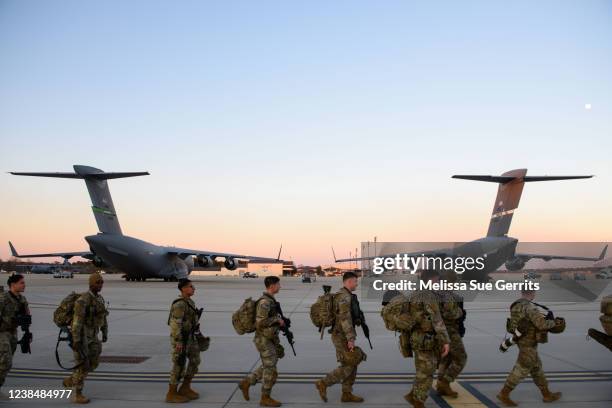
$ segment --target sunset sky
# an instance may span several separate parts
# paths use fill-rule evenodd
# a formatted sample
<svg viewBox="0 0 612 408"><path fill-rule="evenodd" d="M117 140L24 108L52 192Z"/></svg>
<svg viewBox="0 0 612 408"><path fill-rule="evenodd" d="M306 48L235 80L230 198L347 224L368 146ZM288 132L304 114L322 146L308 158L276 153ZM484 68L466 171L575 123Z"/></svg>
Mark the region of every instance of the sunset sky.
<svg viewBox="0 0 612 408"><path fill-rule="evenodd" d="M0 4L0 213L0 259L7 259L9 238L21 252L88 250L83 236L98 232L83 181L16 177L7 171L72 171L72 164L90 165L108 171L149 171L151 176L109 181L123 233L151 242L198 249L275 256L281 241L285 258L300 264L331 263L331 244L342 257L376 235L379 241L465 241L485 236L498 185L451 179L452 174L498 174L514 168L529 168L528 175L595 174L594 179L527 184L509 234L525 241L612 241L612 3L608 1L428 2L385 1L291 2L270 1L194 2L129 1L57 2L4 0Z"/></svg>

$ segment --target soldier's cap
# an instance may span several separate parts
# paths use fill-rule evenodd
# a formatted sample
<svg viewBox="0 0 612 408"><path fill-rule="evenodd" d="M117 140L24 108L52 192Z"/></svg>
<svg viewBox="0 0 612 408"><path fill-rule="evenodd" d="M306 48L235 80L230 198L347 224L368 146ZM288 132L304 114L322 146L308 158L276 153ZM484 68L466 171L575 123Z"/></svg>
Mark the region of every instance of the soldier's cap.
<svg viewBox="0 0 612 408"><path fill-rule="evenodd" d="M89 285L93 285L104 281L100 273L96 272L94 273L92 273L89 277Z"/></svg>
<svg viewBox="0 0 612 408"><path fill-rule="evenodd" d="M192 282L192 281L186 278L181 278L183 279L179 279L178 284L178 289L180 290L187 285Z"/></svg>
<svg viewBox="0 0 612 408"><path fill-rule="evenodd" d="M396 290L389 290L384 293L382 301L382 305L385 305L391 302L391 300L397 296L402 295L402 294L400 291Z"/></svg>

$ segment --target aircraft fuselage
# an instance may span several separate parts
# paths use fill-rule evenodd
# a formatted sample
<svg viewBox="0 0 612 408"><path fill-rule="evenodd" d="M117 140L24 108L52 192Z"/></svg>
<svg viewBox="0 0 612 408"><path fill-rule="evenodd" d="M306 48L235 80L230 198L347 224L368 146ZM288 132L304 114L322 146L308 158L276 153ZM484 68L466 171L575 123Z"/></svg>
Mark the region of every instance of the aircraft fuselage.
<svg viewBox="0 0 612 408"><path fill-rule="evenodd" d="M126 274L126 278L153 278L178 279L188 277L193 267L193 262L191 258L183 259L168 254L165 248L139 239L124 235L99 233L85 237L93 253L106 264L113 266Z"/></svg>

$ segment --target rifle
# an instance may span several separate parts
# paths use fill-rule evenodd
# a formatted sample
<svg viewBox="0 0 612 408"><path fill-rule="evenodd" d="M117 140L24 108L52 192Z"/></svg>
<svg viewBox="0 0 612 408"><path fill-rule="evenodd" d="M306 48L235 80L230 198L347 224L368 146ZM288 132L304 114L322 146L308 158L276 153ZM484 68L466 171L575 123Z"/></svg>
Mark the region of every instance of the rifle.
<svg viewBox="0 0 612 408"><path fill-rule="evenodd" d="M20 312L16 318L17 325L21 327L23 334L22 338L16 343L20 345L22 353L26 354L31 354L31 349L30 344L33 338L33 336L29 329L32 322L31 316Z"/></svg>
<svg viewBox="0 0 612 408"><path fill-rule="evenodd" d="M276 302L276 306L279 314L284 322L284 326L280 328L282 332L285 337L286 337L289 344L290 345L293 352L294 356L296 356L296 352L294 346L295 342L294 341L294 335L290 330L291 324L291 320L288 318L284 317L281 307L279 302Z"/></svg>
<svg viewBox="0 0 612 408"><path fill-rule="evenodd" d="M31 349L30 344L33 338L33 336L29 329L32 322L31 315L27 313L26 305L20 302L20 307L18 312L15 318L15 322L17 326L21 327L23 334L22 338L17 342L21 348L21 352L25 354L31 354ZM17 302L18 298L11 292L8 294L13 297Z"/></svg>
<svg viewBox="0 0 612 408"><path fill-rule="evenodd" d="M369 328L366 323L364 314L360 307L357 295L351 293L351 316L353 320L353 326L361 326L365 336L368 341L370 348L373 349L373 347L370 338L370 332Z"/></svg>

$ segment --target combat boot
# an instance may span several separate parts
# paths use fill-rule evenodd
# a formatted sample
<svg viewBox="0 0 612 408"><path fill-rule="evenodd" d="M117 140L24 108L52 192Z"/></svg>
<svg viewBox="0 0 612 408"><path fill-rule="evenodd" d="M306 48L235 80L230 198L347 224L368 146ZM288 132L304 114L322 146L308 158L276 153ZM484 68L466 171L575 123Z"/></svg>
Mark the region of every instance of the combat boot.
<svg viewBox="0 0 612 408"><path fill-rule="evenodd" d="M86 404L90 402L90 400L86 397L83 395L81 390L75 390L72 398L72 402L78 404Z"/></svg>
<svg viewBox="0 0 612 408"><path fill-rule="evenodd" d="M280 407L282 404L278 401L271 398L269 393L265 393L267 394L262 394L260 402L260 406L269 407Z"/></svg>
<svg viewBox="0 0 612 408"><path fill-rule="evenodd" d="M177 393L177 385L175 384L169 384L169 389L166 396L166 400L165 401L169 403L184 403L189 401L189 398L186 397Z"/></svg>
<svg viewBox="0 0 612 408"><path fill-rule="evenodd" d="M190 400L194 400L199 398L199 394L190 387L192 379L192 377L185 377L183 382L181 386L179 387L177 392L178 394L188 398Z"/></svg>
<svg viewBox="0 0 612 408"><path fill-rule="evenodd" d="M361 397L355 395L350 392L342 392L341 401L342 402L346 402L359 403L364 401L365 400Z"/></svg>
<svg viewBox="0 0 612 408"><path fill-rule="evenodd" d="M439 395L443 396L447 396L451 398L456 398L458 397L458 393L451 388L449 383L448 382L444 380L438 379L436 387L436 389Z"/></svg>
<svg viewBox="0 0 612 408"><path fill-rule="evenodd" d="M73 387L73 383L72 378L73 377L69 376L65 378L64 378L62 383L65 388L71 388Z"/></svg>
<svg viewBox="0 0 612 408"><path fill-rule="evenodd" d="M547 386L545 387L540 388L543 398L543 402L547 403L556 401L560 399L563 393L559 392L551 392L548 388Z"/></svg>
<svg viewBox="0 0 612 408"><path fill-rule="evenodd" d="M318 391L321 398L324 402L327 402L327 393L326 395L327 386L324 382L323 380L317 380L315 383L315 385Z"/></svg>
<svg viewBox="0 0 612 408"><path fill-rule="evenodd" d="M504 386L500 392L497 396L497 399L501 401L505 406L507 406L514 407L519 405L512 400L511 400L509 395L512 390L511 388L506 385L504 385Z"/></svg>
<svg viewBox="0 0 612 408"><path fill-rule="evenodd" d="M250 400L249 394L250 382L248 378L244 378L239 384L239 387L245 400L248 401Z"/></svg>
<svg viewBox="0 0 612 408"><path fill-rule="evenodd" d="M415 399L411 390L409 393L404 396L404 399L410 403L413 407L418 408L424 408L424 403Z"/></svg>

